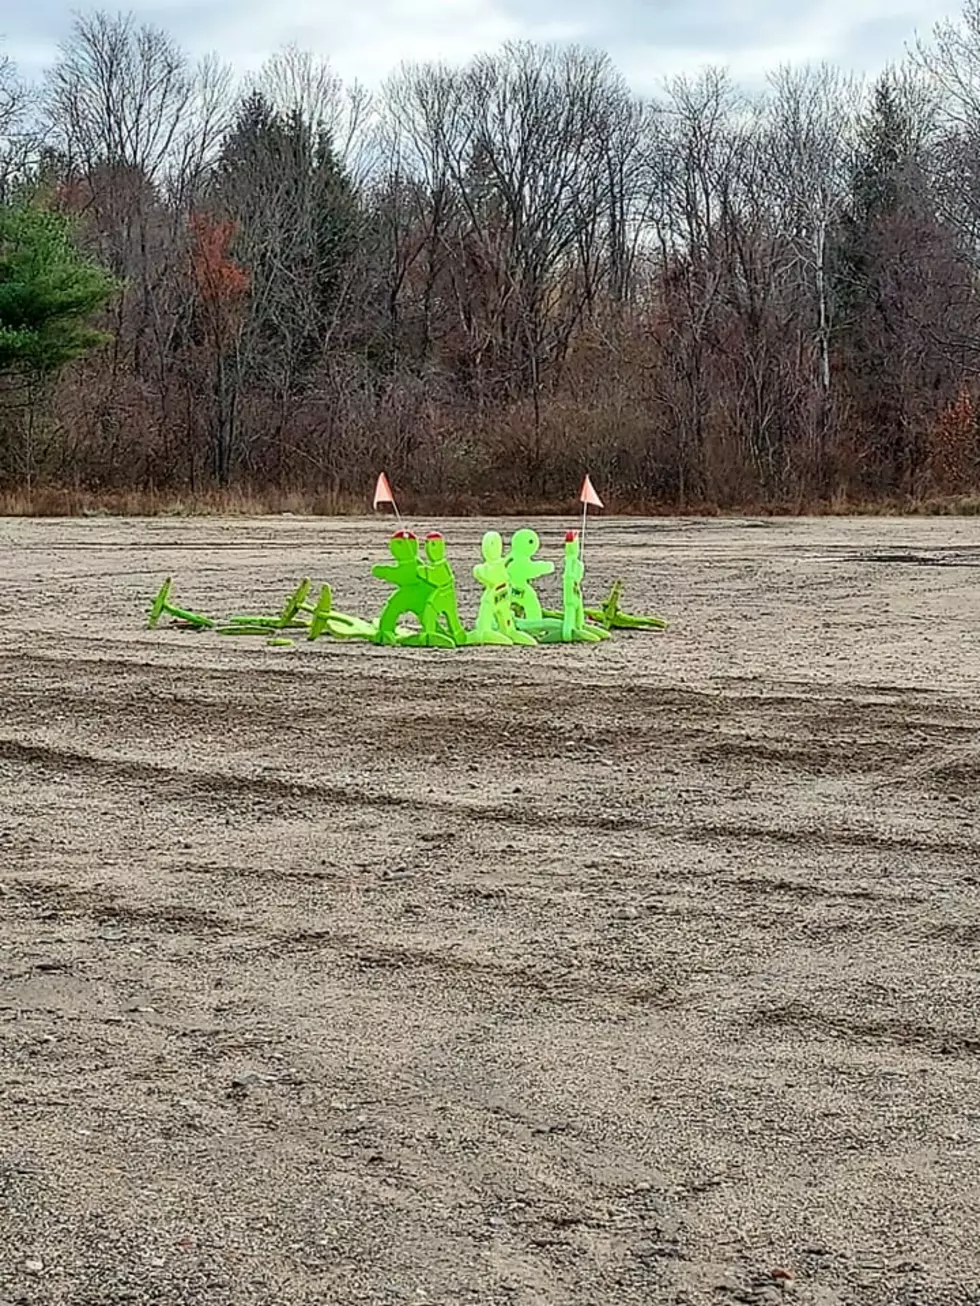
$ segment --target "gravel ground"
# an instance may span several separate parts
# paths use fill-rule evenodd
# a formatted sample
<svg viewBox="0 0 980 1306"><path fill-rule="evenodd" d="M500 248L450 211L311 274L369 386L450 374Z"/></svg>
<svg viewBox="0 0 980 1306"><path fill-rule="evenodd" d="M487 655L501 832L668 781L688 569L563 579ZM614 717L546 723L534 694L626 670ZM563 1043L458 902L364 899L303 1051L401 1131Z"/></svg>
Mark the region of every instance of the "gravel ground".
<svg viewBox="0 0 980 1306"><path fill-rule="evenodd" d="M303 641L286 650L169 628L145 630L146 603L168 573L178 602L213 612L277 606L302 575L332 582L338 608L372 616L387 592L368 572L384 556L385 522L276 520L0 521L0 1303L53 1304L556 1306L797 1302L801 1306L945 1306L980 1302L980 1094L978 1088L980 521L598 521L589 526L587 592L596 599L622 574L627 609L659 611L673 623L665 635L622 635L601 646L433 652ZM481 522L442 522L460 578L476 563ZM562 522L538 522L548 555L559 557ZM459 583L471 617L475 586Z"/></svg>

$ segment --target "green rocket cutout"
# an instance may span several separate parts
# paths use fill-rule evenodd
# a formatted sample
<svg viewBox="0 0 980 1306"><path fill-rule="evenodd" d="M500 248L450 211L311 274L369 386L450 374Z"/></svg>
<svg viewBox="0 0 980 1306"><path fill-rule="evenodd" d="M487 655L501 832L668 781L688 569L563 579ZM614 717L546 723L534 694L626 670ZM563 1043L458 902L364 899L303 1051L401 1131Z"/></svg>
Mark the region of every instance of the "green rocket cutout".
<svg viewBox="0 0 980 1306"><path fill-rule="evenodd" d="M308 640L314 640L326 633L333 633L330 629L330 621L333 615L332 606L332 590L329 584L324 584L321 588L318 599L312 611L308 633Z"/></svg>
<svg viewBox="0 0 980 1306"><path fill-rule="evenodd" d="M564 564L562 582L563 610L562 615L562 629L563 639L567 642L572 642L576 632L585 626L586 620L581 585L584 575L584 563L581 558L580 545L577 531L568 531L565 537Z"/></svg>
<svg viewBox="0 0 980 1306"><path fill-rule="evenodd" d="M308 640L314 640L326 634L338 639L360 638L371 641L375 640L378 630L377 622L369 622L334 609L332 605L332 590L328 584L323 584L317 602L313 607L308 634ZM399 629L395 634L407 634L412 632Z"/></svg>
<svg viewBox="0 0 980 1306"><path fill-rule="evenodd" d="M172 585L172 578L167 577L153 601L148 616L148 629L155 628L162 615L167 615L198 630L214 628L216 623L213 619L175 606L168 601Z"/></svg>
<svg viewBox="0 0 980 1306"><path fill-rule="evenodd" d="M264 631L272 631L296 627L306 627L308 622L304 614L313 612L314 606L307 601L311 586L310 578L304 578L297 587L288 597L281 611L275 616L241 613L235 614L228 618L224 626L218 630L220 634L245 634Z"/></svg>
<svg viewBox="0 0 980 1306"><path fill-rule="evenodd" d="M436 592L436 587L427 580L425 565L419 559L419 541L413 532L402 529L389 539L389 548L395 565L379 564L372 568L372 574L396 587L379 617L374 642L381 644L454 648L453 639L437 629L435 612L430 601ZM398 635L397 618L407 613L414 613L423 629L409 635Z"/></svg>
<svg viewBox="0 0 980 1306"><path fill-rule="evenodd" d="M596 642L609 638L608 631L587 624L581 585L585 570L581 554L578 531L568 531L565 536L564 563L562 582L563 605L562 620L562 638L564 642Z"/></svg>
<svg viewBox="0 0 980 1306"><path fill-rule="evenodd" d="M667 622L662 618L653 614L645 615L634 615L623 612L619 606L624 584L623 579L616 579L607 598L600 608L586 608L585 611L588 618L606 629L663 630L667 629Z"/></svg>
<svg viewBox="0 0 980 1306"><path fill-rule="evenodd" d="M529 621L539 621L543 615L540 601L532 586L533 581L543 576L552 574L556 570L553 562L533 559L540 546L538 534L529 528L521 528L513 535L510 550L505 560L508 580L510 587L512 608L516 617Z"/></svg>
<svg viewBox="0 0 980 1306"><path fill-rule="evenodd" d="M481 548L483 562L473 569L473 575L483 588L475 629L468 635L467 643L475 645L486 644L534 644L538 641L531 635L517 628L511 606L511 596L506 564L504 560L502 536L497 531L489 531L482 537Z"/></svg>
<svg viewBox="0 0 980 1306"><path fill-rule="evenodd" d="M565 535L564 562L562 581L563 608L561 613L545 612L538 621L523 620L519 623L523 629L531 631L541 643L599 642L610 637L608 631L587 622L581 588L584 571L578 532L570 531Z"/></svg>
<svg viewBox="0 0 980 1306"><path fill-rule="evenodd" d="M312 613L314 605L307 602L311 587L311 582L310 578L304 578L296 589L287 599L279 615L279 624L281 629L297 624L306 624L299 621L300 613Z"/></svg>
<svg viewBox="0 0 980 1306"><path fill-rule="evenodd" d="M244 613L233 614L217 632L222 635L274 634L276 631L295 628L308 628L309 620L305 614L311 613L316 609L308 600L311 584L310 578L304 578L296 588L287 598L282 609L276 616Z"/></svg>

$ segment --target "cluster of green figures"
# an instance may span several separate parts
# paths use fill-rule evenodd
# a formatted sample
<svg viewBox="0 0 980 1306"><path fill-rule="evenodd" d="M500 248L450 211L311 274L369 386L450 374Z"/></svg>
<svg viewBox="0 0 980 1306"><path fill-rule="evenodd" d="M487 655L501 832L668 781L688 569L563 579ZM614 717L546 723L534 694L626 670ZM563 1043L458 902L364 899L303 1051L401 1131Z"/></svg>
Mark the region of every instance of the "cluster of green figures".
<svg viewBox="0 0 980 1306"><path fill-rule="evenodd" d="M536 558L541 543L535 531L525 527L514 533L506 554L501 533L489 530L481 539L482 560L472 571L482 590L475 628L466 631L458 614L455 577L447 558L445 537L435 531L426 536L423 547L413 532L401 529L388 541L393 563L374 566L372 575L396 587L379 617L373 639L378 644L453 648L471 645L530 645L553 642L596 642L609 638L609 631L588 621L582 594L584 570L578 533L570 530L565 537L561 612L544 611L532 583L554 572L555 563ZM412 632L398 627L399 619L410 613L417 617L421 629Z"/></svg>
<svg viewBox="0 0 980 1306"><path fill-rule="evenodd" d="M472 571L482 590L475 628L465 630L458 612L455 577L446 555L446 541L438 531L428 534L422 544L412 531L400 530L388 540L392 561L373 567L373 576L395 587L378 618L371 622L336 610L330 585L322 585L317 599L310 599L311 581L304 579L276 615L236 614L223 621L177 607L171 601L171 578L166 579L150 605L148 624L153 629L166 614L187 628L230 636L265 636L269 645L292 645L292 640L284 637L287 631L303 629L311 641L326 635L338 639L359 639L381 645L451 648L478 645L534 645L544 643L595 643L609 638L610 629L665 629L667 623L657 616L631 616L619 607L623 581L616 581L600 608L586 608L581 591L584 569L578 532L570 531L565 535L561 611L543 610L533 582L556 571L554 563L536 558L541 543L535 531L524 527L514 533L507 553L500 532L490 530L482 538L482 560ZM418 620L418 629L399 624L410 613Z"/></svg>

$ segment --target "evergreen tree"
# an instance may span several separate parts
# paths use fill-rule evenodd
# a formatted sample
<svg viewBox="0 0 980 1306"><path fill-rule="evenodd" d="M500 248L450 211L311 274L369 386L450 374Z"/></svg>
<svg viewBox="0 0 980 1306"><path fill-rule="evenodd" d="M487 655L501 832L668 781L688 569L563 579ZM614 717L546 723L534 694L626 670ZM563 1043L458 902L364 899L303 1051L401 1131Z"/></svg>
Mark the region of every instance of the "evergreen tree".
<svg viewBox="0 0 980 1306"><path fill-rule="evenodd" d="M855 218L867 222L894 215L911 197L910 176L915 161L917 128L907 105L902 103L899 90L886 73L875 85L871 106L858 124L858 149L852 185L852 211Z"/></svg>
<svg viewBox="0 0 980 1306"><path fill-rule="evenodd" d="M885 73L876 83L869 108L859 122L849 204L842 217L832 257L837 322L845 333L856 330L862 313L874 304L879 271L877 255L882 227L916 202L917 125L891 74Z"/></svg>
<svg viewBox="0 0 980 1306"><path fill-rule="evenodd" d="M105 334L89 326L87 320L111 298L118 285L104 269L84 256L74 243L71 220L33 202L0 207L0 374L15 373L36 380L56 373L61 367L104 342Z"/></svg>
<svg viewBox="0 0 980 1306"><path fill-rule="evenodd" d="M849 377L849 389L858 426L867 433L864 451L869 482L906 492L913 483L920 457L902 376L902 359L908 357L908 314L905 289L914 282L914 268L924 249L922 242L935 227L928 209L920 162L920 126L914 109L892 76L885 74L876 84L869 108L858 124L856 156L852 173L850 199L831 250L831 281L839 358Z"/></svg>
<svg viewBox="0 0 980 1306"><path fill-rule="evenodd" d="M308 122L298 109L278 113L259 92L245 99L221 152L212 189L213 203L236 222L237 233L232 252L250 270L252 285L250 330L260 366L263 360L278 373L303 374L310 370L321 356L347 283L347 270L357 242L358 212L353 187L337 158L329 132L320 124Z"/></svg>

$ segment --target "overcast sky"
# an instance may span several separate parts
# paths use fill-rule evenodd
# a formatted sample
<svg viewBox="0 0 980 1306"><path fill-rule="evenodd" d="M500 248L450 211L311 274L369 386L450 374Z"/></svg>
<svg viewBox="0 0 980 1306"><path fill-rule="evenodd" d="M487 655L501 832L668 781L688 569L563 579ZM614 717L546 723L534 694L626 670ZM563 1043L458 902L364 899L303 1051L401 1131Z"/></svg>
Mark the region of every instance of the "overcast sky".
<svg viewBox="0 0 980 1306"><path fill-rule="evenodd" d="M718 63L728 65L737 79L752 83L778 64L828 60L871 75L902 55L905 44L917 31L926 35L937 19L959 13L961 5L950 0L273 0L139 0L130 7L141 19L166 28L196 55L215 51L244 70L253 68L288 41L328 57L339 74L374 86L403 59L446 59L457 62L509 39L570 40L608 50L637 92L656 92L664 76ZM70 21L64 0L34 0L9 6L0 22L1 47L30 75L50 61Z"/></svg>

